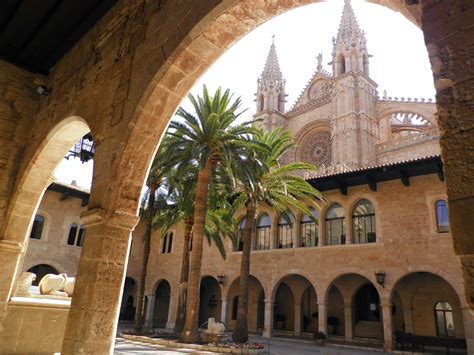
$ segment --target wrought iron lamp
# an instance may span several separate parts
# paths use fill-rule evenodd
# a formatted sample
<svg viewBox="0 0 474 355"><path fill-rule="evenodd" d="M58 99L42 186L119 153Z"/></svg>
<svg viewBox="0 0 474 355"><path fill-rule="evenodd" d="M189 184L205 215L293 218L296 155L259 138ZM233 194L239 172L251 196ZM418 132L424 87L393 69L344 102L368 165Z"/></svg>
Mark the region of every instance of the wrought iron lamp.
<svg viewBox="0 0 474 355"><path fill-rule="evenodd" d="M218 282L219 285L223 286L225 283L226 276L222 274L217 276Z"/></svg>
<svg viewBox="0 0 474 355"><path fill-rule="evenodd" d="M94 158L95 149L93 140L92 136L89 132L88 134L84 135L80 140L76 142L72 149L68 152L69 154L64 158L68 160L70 158L79 158L82 163L84 163Z"/></svg>
<svg viewBox="0 0 474 355"><path fill-rule="evenodd" d="M384 287L385 281L385 272L381 271L377 271L379 272L375 272L376 279L377 283L383 287Z"/></svg>

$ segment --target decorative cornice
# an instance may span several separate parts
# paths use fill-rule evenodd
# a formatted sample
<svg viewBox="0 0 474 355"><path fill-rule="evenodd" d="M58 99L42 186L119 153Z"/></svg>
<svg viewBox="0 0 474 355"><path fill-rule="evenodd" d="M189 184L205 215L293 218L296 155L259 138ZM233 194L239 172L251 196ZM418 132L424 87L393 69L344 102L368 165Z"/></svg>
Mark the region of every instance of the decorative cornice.
<svg viewBox="0 0 474 355"><path fill-rule="evenodd" d="M81 213L81 223L86 227L88 227L100 224L105 224L110 226L119 228L127 230L133 230L137 224L139 220L139 216L127 212L119 211L106 212L103 208L94 208Z"/></svg>

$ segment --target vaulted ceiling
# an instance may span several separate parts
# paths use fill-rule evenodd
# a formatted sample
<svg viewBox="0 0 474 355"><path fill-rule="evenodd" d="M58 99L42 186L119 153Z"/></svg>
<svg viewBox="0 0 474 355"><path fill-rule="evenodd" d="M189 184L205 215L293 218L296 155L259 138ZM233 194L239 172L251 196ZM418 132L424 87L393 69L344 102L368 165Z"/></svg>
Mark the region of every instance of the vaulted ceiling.
<svg viewBox="0 0 474 355"><path fill-rule="evenodd" d="M0 58L30 71L46 74L81 37L115 4L118 0L0 0Z"/></svg>

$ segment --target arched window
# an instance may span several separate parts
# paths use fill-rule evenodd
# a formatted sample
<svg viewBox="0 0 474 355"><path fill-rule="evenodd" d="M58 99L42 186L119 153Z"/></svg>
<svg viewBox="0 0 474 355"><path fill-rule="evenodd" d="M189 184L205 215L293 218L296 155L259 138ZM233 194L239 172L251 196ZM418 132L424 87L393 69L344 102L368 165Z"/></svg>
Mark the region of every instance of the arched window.
<svg viewBox="0 0 474 355"><path fill-rule="evenodd" d="M354 243L369 243L376 242L375 217L375 211L373 205L368 199L363 199L358 201L353 210L353 214L352 218L353 224L353 233Z"/></svg>
<svg viewBox="0 0 474 355"><path fill-rule="evenodd" d="M453 337L455 336L453 316L452 308L450 304L446 302L438 302L435 306L435 315L437 331L438 336L447 337Z"/></svg>
<svg viewBox="0 0 474 355"><path fill-rule="evenodd" d="M44 226L44 217L40 215L36 215L34 219L34 222L31 230L30 237L32 239L41 239L42 234Z"/></svg>
<svg viewBox="0 0 474 355"><path fill-rule="evenodd" d="M339 74L344 74L346 72L345 59L343 55L342 54L339 58Z"/></svg>
<svg viewBox="0 0 474 355"><path fill-rule="evenodd" d="M295 219L293 215L290 211L282 213L279 219L278 224L278 228L277 232L278 236L278 248L293 248L293 230Z"/></svg>
<svg viewBox="0 0 474 355"><path fill-rule="evenodd" d="M445 233L449 232L450 228L449 223L448 209L447 204L445 200L439 200L435 202L436 213L436 217L437 229L438 233Z"/></svg>
<svg viewBox="0 0 474 355"><path fill-rule="evenodd" d="M345 231L345 222L344 211L341 205L337 203L333 203L329 208L326 215L326 245L334 245L345 244L346 240Z"/></svg>
<svg viewBox="0 0 474 355"><path fill-rule="evenodd" d="M162 244L162 248L161 253L166 253L166 249L168 237L168 234L165 234L164 238L163 236Z"/></svg>
<svg viewBox="0 0 474 355"><path fill-rule="evenodd" d="M238 301L239 297L238 296L234 296L232 306L232 311L231 318L232 320L236 320L237 319L238 307Z"/></svg>
<svg viewBox="0 0 474 355"><path fill-rule="evenodd" d="M258 102L258 112L263 111L264 109L264 98L263 94L260 94Z"/></svg>
<svg viewBox="0 0 474 355"><path fill-rule="evenodd" d="M243 249L243 235L246 223L246 217L243 217L239 222L238 228L237 239L237 243L235 247L234 246L234 251L242 251Z"/></svg>
<svg viewBox="0 0 474 355"><path fill-rule="evenodd" d="M171 253L172 249L173 239L174 234L175 233L171 232L168 237L167 253Z"/></svg>
<svg viewBox="0 0 474 355"><path fill-rule="evenodd" d="M82 247L83 245L86 232L86 230L84 226L80 226L80 227L76 243L77 246Z"/></svg>
<svg viewBox="0 0 474 355"><path fill-rule="evenodd" d="M75 245L76 241L76 237L78 229L78 227L76 223L73 223L70 227L67 243L69 245Z"/></svg>
<svg viewBox="0 0 474 355"><path fill-rule="evenodd" d="M308 215L304 215L301 219L300 225L301 237L301 247L312 247L318 245L318 229L317 225ZM310 207L311 215L318 220L318 216L317 212L314 208Z"/></svg>
<svg viewBox="0 0 474 355"><path fill-rule="evenodd" d="M264 213L260 217L258 221L256 232L256 241L255 250L263 250L270 249L270 236L271 224L271 220L268 214Z"/></svg>

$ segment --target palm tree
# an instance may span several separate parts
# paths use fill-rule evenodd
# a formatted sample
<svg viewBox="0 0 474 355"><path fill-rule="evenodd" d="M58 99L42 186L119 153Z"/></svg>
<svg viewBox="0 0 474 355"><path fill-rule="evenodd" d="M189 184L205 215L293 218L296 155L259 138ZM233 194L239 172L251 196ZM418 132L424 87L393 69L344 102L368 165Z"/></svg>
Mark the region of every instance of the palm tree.
<svg viewBox="0 0 474 355"><path fill-rule="evenodd" d="M236 152L244 143L244 137L253 132L250 122L239 125L232 126L241 113L237 113L241 102L239 98L233 101L229 89L224 92L219 88L212 97L204 85L203 96L195 98L191 93L188 97L196 114L188 112L182 107L178 109L177 115L185 121L172 120L169 133L175 138L171 148L179 153L181 159L199 167L196 183L193 224L193 246L191 255L185 325L180 338L186 342L195 342L199 339L198 324L199 296L202 256L209 187L215 167L220 164L227 164L234 159Z"/></svg>
<svg viewBox="0 0 474 355"><path fill-rule="evenodd" d="M314 165L302 163L293 163L281 166L278 160L294 146L290 134L279 128L271 132L264 132L260 130L254 137L254 139L267 146L267 150L261 149L255 151L260 160L256 163L252 157L245 158L248 167L252 167L252 174L239 172L239 167L235 165L234 172L239 173L240 189L240 195L236 202L246 206L246 223L242 234L243 247L241 259L241 268L239 282L238 309L236 323L233 334L233 340L237 342L246 342L248 338L248 323L247 319L248 305L248 284L250 265L251 242L252 238L254 221L257 214L258 203L266 203L279 212L284 212L291 208L301 211L314 219L309 209L302 200L309 199L322 199L321 194L297 173L303 171L310 171L316 169Z"/></svg>
<svg viewBox="0 0 474 355"><path fill-rule="evenodd" d="M151 237L153 226L153 219L158 210L164 207L165 203L162 197L158 199L159 203L157 203L157 192L163 184L167 174L176 160L167 154L167 147L170 141L165 137L155 156L146 182L147 190L144 199L144 208L141 209L141 217L146 225L146 229L143 236L143 251L142 268L140 278L140 283L135 321L135 331L140 334L143 330L144 316L144 294L148 263L150 254Z"/></svg>

